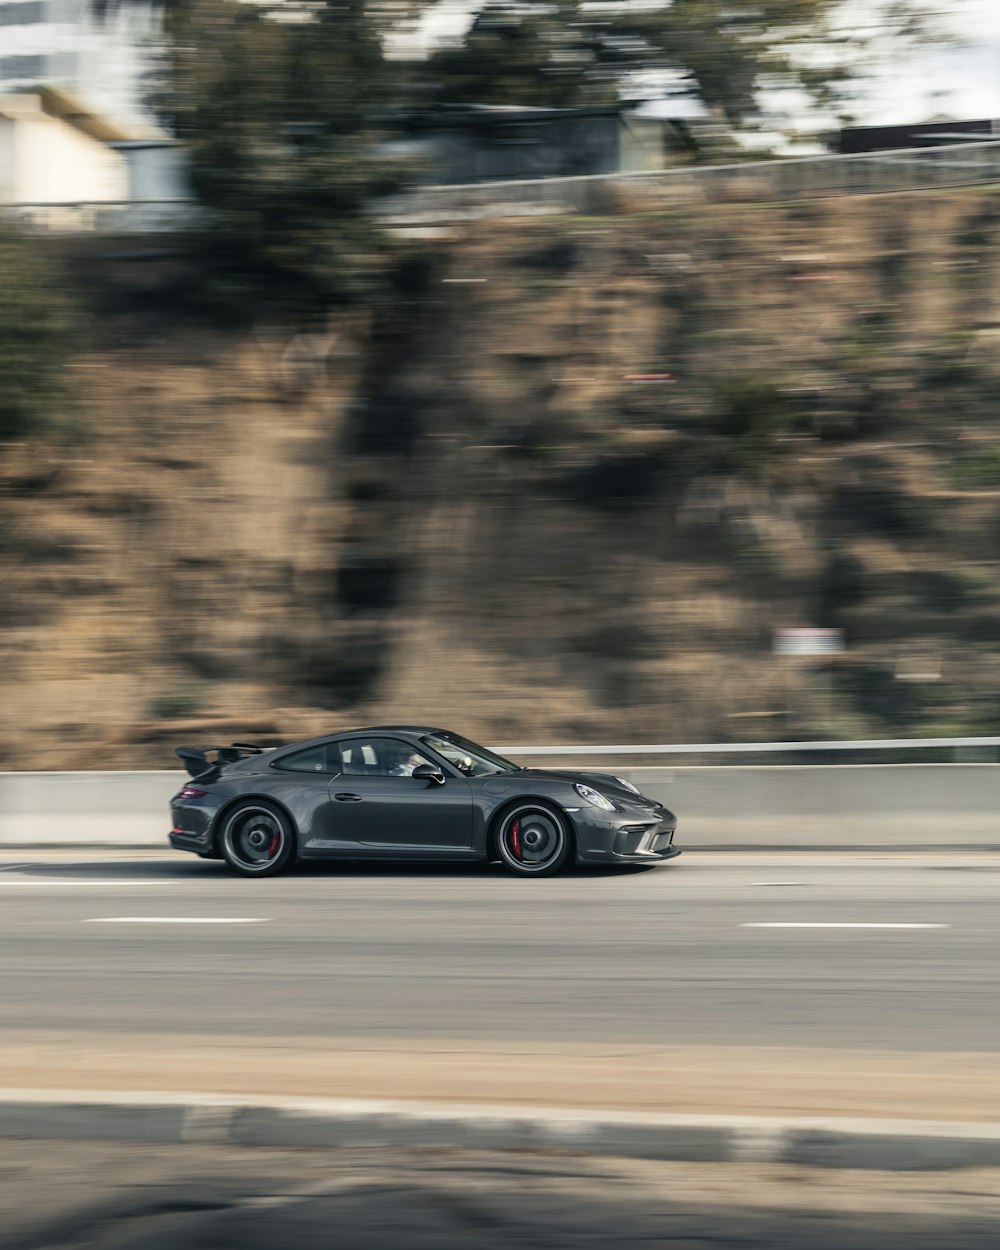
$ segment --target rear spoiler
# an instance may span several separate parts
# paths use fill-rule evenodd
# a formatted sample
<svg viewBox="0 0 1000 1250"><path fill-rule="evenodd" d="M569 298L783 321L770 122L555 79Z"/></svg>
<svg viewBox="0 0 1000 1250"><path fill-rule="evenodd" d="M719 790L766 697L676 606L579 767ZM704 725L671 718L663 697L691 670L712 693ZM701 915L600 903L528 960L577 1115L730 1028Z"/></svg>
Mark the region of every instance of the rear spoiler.
<svg viewBox="0 0 1000 1250"><path fill-rule="evenodd" d="M202 748L190 747L177 747L175 753L182 761L188 773L194 780L213 781L218 777L224 765L233 763L247 757L259 754L268 749L255 744L233 743L227 746L211 746ZM208 753L215 753L215 760L208 759Z"/></svg>

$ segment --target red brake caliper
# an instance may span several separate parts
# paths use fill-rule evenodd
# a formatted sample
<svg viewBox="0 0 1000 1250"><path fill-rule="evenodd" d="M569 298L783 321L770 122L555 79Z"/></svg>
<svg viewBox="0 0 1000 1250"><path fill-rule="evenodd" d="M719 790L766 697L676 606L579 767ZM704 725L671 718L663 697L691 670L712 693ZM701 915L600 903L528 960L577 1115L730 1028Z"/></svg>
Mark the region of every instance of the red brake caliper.
<svg viewBox="0 0 1000 1250"><path fill-rule="evenodd" d="M280 833L275 833L269 846L267 856L269 859L274 857L278 852L280 845Z"/></svg>
<svg viewBox="0 0 1000 1250"><path fill-rule="evenodd" d="M520 820L516 819L512 827L511 838L512 850L516 859L521 860Z"/></svg>

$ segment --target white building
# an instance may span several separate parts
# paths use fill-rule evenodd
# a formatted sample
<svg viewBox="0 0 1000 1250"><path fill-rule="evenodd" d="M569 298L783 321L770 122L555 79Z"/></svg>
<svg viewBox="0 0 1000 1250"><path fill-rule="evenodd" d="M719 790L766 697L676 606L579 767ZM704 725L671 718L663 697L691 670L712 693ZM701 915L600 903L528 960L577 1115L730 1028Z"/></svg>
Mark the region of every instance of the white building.
<svg viewBox="0 0 1000 1250"><path fill-rule="evenodd" d="M0 204L39 205L124 201L129 195L129 174L127 158L108 144L133 139L132 133L88 111L73 97L49 87L33 92L21 92L0 96Z"/></svg>
<svg viewBox="0 0 1000 1250"><path fill-rule="evenodd" d="M144 102L162 21L162 5L149 0L0 0L0 95L44 85L65 88L84 103L88 110L128 127L133 135L138 124L154 127Z"/></svg>

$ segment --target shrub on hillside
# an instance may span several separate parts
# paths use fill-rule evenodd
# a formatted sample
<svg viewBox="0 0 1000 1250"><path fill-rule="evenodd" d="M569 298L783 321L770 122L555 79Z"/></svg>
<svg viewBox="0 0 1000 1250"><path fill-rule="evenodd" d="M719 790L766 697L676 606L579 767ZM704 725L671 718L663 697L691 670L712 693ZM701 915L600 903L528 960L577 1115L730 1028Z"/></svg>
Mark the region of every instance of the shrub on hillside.
<svg viewBox="0 0 1000 1250"><path fill-rule="evenodd" d="M56 275L36 241L0 224L0 285L4 291L0 306L0 440L11 440L42 429L64 414L68 403L63 370L72 346L74 319L70 303L62 292Z"/></svg>
<svg viewBox="0 0 1000 1250"><path fill-rule="evenodd" d="M991 490L1000 488L1000 447L988 447L962 458L951 467L952 480L958 489L979 490Z"/></svg>
<svg viewBox="0 0 1000 1250"><path fill-rule="evenodd" d="M783 438L795 428L796 417L788 398L780 386L766 378L731 376L714 380L711 389L714 431L725 439L727 458L731 471L739 475L752 477L764 472L780 453Z"/></svg>

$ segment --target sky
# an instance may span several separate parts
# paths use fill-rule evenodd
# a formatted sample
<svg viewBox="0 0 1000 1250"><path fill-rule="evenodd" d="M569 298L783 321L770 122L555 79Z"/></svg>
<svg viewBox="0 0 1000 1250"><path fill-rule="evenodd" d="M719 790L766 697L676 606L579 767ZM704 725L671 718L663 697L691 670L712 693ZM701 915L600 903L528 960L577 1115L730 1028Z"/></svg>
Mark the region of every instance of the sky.
<svg viewBox="0 0 1000 1250"><path fill-rule="evenodd" d="M1000 0L937 0L939 7L948 11L940 22L956 42L952 47L938 48L908 58L888 57L861 102L859 120L867 124L899 124L927 121L941 115L957 119L1000 118ZM425 44L462 35L478 5L475 0L439 0L425 19L421 37ZM872 0L847 0L848 4L869 6Z"/></svg>
<svg viewBox="0 0 1000 1250"><path fill-rule="evenodd" d="M900 63L887 63L868 99L869 120L888 124L926 121L939 114L958 119L1000 118L1000 3L996 0L948 0L948 17L941 20L958 41L953 47L939 49Z"/></svg>

